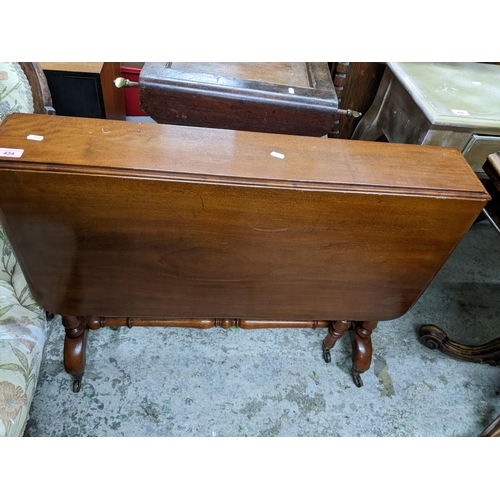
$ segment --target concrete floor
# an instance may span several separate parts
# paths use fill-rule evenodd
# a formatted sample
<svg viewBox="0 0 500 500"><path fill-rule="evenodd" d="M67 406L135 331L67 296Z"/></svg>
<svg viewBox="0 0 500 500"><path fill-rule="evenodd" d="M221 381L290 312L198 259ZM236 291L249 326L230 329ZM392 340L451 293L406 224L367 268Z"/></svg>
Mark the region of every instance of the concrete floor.
<svg viewBox="0 0 500 500"><path fill-rule="evenodd" d="M117 331L107 328L90 333L87 349L87 366L80 393L71 392L71 377L63 370L62 355L64 332L58 316L51 322L40 377L27 428L32 436L477 436L500 412L500 368L458 361L420 345L415 334L422 323L433 323L443 328L456 341L480 344L499 336L500 328L500 238L486 221L472 227L433 282L412 309L400 319L380 323L373 335L373 361L370 370L363 375L364 386L357 389L350 376L350 342L346 334L332 350L332 364L323 362L320 344L327 330L294 329L244 330L160 328L121 328Z"/></svg>

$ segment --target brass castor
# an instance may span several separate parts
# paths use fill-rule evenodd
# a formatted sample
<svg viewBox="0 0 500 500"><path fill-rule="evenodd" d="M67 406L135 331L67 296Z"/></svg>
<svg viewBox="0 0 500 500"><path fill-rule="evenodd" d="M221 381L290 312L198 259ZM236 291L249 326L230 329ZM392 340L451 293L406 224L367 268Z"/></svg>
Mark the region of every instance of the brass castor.
<svg viewBox="0 0 500 500"><path fill-rule="evenodd" d="M80 376L75 376L73 377L72 390L75 394L76 393L80 392L82 379L82 375L78 375Z"/></svg>
<svg viewBox="0 0 500 500"><path fill-rule="evenodd" d="M331 362L331 358L330 349L325 347L324 342L322 344L323 358L326 363L330 363Z"/></svg>
<svg viewBox="0 0 500 500"><path fill-rule="evenodd" d="M361 378L361 373L363 372L356 371L353 367L351 371L354 383L357 387L361 387L363 386L363 382Z"/></svg>

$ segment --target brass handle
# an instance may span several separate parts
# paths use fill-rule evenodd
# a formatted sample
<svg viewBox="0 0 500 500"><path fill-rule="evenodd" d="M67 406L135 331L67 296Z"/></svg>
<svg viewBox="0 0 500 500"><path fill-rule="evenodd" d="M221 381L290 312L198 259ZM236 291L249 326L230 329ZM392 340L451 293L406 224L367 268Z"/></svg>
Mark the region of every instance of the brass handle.
<svg viewBox="0 0 500 500"><path fill-rule="evenodd" d="M129 80L122 77L118 77L120 78L117 78L113 81L114 85L118 88L137 87L138 87L138 82L134 82Z"/></svg>
<svg viewBox="0 0 500 500"><path fill-rule="evenodd" d="M337 113L349 117L358 118L362 116L362 113L360 112L349 109L345 110L341 109L338 109Z"/></svg>

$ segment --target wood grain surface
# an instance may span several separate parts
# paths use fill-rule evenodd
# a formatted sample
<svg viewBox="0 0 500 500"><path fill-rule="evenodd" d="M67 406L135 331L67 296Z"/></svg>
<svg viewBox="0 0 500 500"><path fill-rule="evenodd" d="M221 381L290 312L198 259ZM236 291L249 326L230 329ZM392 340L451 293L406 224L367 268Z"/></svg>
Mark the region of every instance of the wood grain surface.
<svg viewBox="0 0 500 500"><path fill-rule="evenodd" d="M191 74L196 73L208 74L213 76L245 80L265 82L273 84L285 85L297 87L312 88L314 84L311 79L306 62L225 62L221 63L211 62L172 62L167 64L169 68Z"/></svg>
<svg viewBox="0 0 500 500"><path fill-rule="evenodd" d="M404 314L429 284L488 200L487 192L458 151L446 148L338 140L49 116L13 115L0 124L0 147L24 149L21 158L0 161L0 204L2 221L36 300L47 310L64 315L121 316L188 318L236 318L262 320L324 320L343 319L366 321L392 319ZM42 141L26 140L28 133L44 136ZM271 152L283 153L284 159L271 156Z"/></svg>
<svg viewBox="0 0 500 500"><path fill-rule="evenodd" d="M159 62L144 64L139 79L139 97L141 108L158 123L237 130L313 136L322 137L331 131L337 111L337 98L327 63L302 62L298 63L209 63L180 63Z"/></svg>

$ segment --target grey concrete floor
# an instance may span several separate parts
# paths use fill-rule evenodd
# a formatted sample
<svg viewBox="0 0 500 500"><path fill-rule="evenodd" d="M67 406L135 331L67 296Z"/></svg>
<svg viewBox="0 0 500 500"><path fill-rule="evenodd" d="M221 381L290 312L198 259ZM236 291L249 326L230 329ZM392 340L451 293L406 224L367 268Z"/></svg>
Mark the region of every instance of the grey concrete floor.
<svg viewBox="0 0 500 500"><path fill-rule="evenodd" d="M364 386L357 389L350 376L350 342L346 334L332 350L332 364L327 364L322 360L321 342L326 333L325 329L209 330L145 327L96 330L89 335L86 372L80 393L71 392L71 377L63 370L62 357L64 331L57 315L50 324L40 377L27 428L31 436L385 436L477 436L500 412L500 368L454 360L419 343L415 334L422 323L433 323L444 329L454 341L482 344L500 335L500 238L486 221L472 227L423 295L409 312L399 319L380 323L373 335L373 361L370 370L363 375Z"/></svg>

